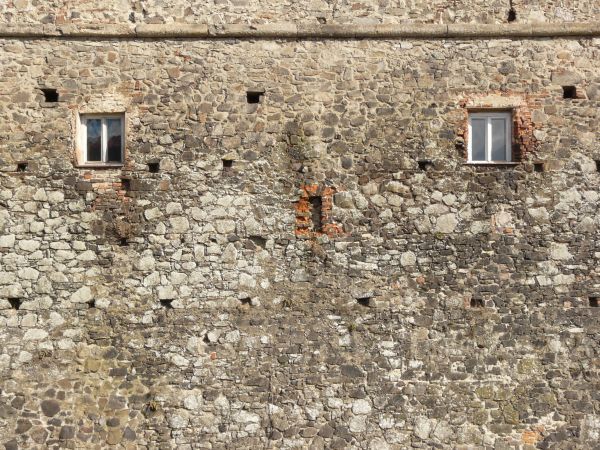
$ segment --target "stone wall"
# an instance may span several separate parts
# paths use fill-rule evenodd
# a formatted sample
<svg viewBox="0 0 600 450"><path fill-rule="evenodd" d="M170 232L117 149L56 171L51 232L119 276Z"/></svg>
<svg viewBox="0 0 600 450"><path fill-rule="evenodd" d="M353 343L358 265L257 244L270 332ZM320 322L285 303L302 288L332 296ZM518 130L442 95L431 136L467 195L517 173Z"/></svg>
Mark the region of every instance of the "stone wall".
<svg viewBox="0 0 600 450"><path fill-rule="evenodd" d="M7 448L205 448L593 448L600 434L598 383L600 269L598 265L599 139L600 39L343 41L7 39L0 41L0 411L0 442ZM484 167L464 164L466 110L481 107L518 110L521 163L514 165ZM76 116L80 112L125 111L127 124L126 164L121 169L88 169L75 167ZM322 196L321 225L315 224L310 197ZM41 88L57 88L59 103L45 102ZM563 99L563 85L575 85L578 99ZM259 104L247 104L248 91L265 92ZM147 164L159 162L158 172L150 172Z"/></svg>
<svg viewBox="0 0 600 450"><path fill-rule="evenodd" d="M285 0L237 1L223 0L182 2L178 0L112 0L100 3L90 0L61 0L49 1L27 0L9 0L0 5L0 22L59 24L68 23L167 23L178 22L218 24L227 23L265 23L279 21L296 21L338 23L402 23L406 22L427 23L507 23L509 9L514 8L518 22L584 22L598 19L600 15L600 5L594 0L412 0Z"/></svg>

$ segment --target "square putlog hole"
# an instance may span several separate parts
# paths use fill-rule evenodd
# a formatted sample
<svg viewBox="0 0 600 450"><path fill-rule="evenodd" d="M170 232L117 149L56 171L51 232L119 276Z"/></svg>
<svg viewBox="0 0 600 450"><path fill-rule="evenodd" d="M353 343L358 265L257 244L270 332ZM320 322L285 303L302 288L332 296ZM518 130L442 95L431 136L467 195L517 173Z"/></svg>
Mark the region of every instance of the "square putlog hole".
<svg viewBox="0 0 600 450"><path fill-rule="evenodd" d="M233 165L234 161L231 159L223 159L222 162L223 171L228 172L233 170Z"/></svg>
<svg viewBox="0 0 600 450"><path fill-rule="evenodd" d="M160 302L161 306L164 308L169 310L174 308L172 304L173 300L171 299L161 299Z"/></svg>
<svg viewBox="0 0 600 450"><path fill-rule="evenodd" d="M537 162L533 164L533 166L534 172L541 173L545 171L544 163L542 162Z"/></svg>
<svg viewBox="0 0 600 450"><path fill-rule="evenodd" d="M49 88L43 88L45 89L41 89L42 93L44 94L45 102L49 103L53 103L58 102L59 98L58 90Z"/></svg>
<svg viewBox="0 0 600 450"><path fill-rule="evenodd" d="M356 301L359 305L366 307L370 307L371 305L371 297L360 297L362 298L357 298Z"/></svg>
<svg viewBox="0 0 600 450"><path fill-rule="evenodd" d="M514 8L510 8L507 15L507 21L510 23L515 22L517 19L517 14L515 9Z"/></svg>
<svg viewBox="0 0 600 450"><path fill-rule="evenodd" d="M598 297L590 297L588 298L589 302L589 306L592 307L599 307L600 302L600 298Z"/></svg>
<svg viewBox="0 0 600 450"><path fill-rule="evenodd" d="M246 96L248 105L249 104L256 104L261 103L265 93L264 91L247 91Z"/></svg>
<svg viewBox="0 0 600 450"><path fill-rule="evenodd" d="M127 178L122 178L121 181L121 189L128 192L131 191L131 179Z"/></svg>
<svg viewBox="0 0 600 450"><path fill-rule="evenodd" d="M23 302L24 301L20 298L9 298L7 299L11 307L11 308L15 310L19 310Z"/></svg>
<svg viewBox="0 0 600 450"><path fill-rule="evenodd" d="M433 161L429 160L418 160L417 163L420 170L426 171L432 169L434 164L433 165Z"/></svg>
<svg viewBox="0 0 600 450"><path fill-rule="evenodd" d="M17 172L26 172L28 167L28 163L26 162L18 162L17 165Z"/></svg>
<svg viewBox="0 0 600 450"><path fill-rule="evenodd" d="M576 86L562 86L563 92L563 98L566 99L576 99L577 97L577 90Z"/></svg>
<svg viewBox="0 0 600 450"><path fill-rule="evenodd" d="M471 298L470 303L470 307L473 308L482 308L484 307L484 303L483 299L479 298Z"/></svg>
<svg viewBox="0 0 600 450"><path fill-rule="evenodd" d="M160 170L160 162L154 161L148 163L148 171L151 173L158 173Z"/></svg>

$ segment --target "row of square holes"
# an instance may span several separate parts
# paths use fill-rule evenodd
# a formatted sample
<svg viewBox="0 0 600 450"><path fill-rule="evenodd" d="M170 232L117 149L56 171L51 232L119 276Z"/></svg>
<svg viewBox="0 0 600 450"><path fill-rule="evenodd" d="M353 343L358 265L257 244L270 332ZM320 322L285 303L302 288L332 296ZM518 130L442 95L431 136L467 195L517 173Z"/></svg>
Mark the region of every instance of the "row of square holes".
<svg viewBox="0 0 600 450"><path fill-rule="evenodd" d="M59 101L59 94L57 89L47 88L42 88L41 90L44 95L45 102L50 103L55 103ZM247 91L246 94L247 103L251 104L255 104L260 103L264 96L265 92L263 91Z"/></svg>
<svg viewBox="0 0 600 450"><path fill-rule="evenodd" d="M9 298L7 299L10 304L12 309L19 310L24 300L20 298ZM362 297L356 298L356 302L361 306L366 307L371 307L371 297ZM478 298L472 298L470 302L470 308L482 308L485 306L483 300ZM596 308L600 306L600 297L589 297L588 300L589 307ZM172 302L174 300L160 300L160 305L167 309L173 309ZM251 305L251 298L244 298L240 299L241 305ZM95 300L91 299L88 303L88 308L95 308Z"/></svg>
<svg viewBox="0 0 600 450"><path fill-rule="evenodd" d="M264 91L247 91L246 96L248 104L256 104L261 102L265 93ZM59 95L56 89L45 88L41 89L45 97L45 102L58 102ZM578 98L576 86L562 86L563 92L563 98L568 99L574 99ZM223 171L227 173L231 172L234 160L229 159L222 160L223 166ZM417 162L420 170L426 170L433 166L433 162L429 160L422 160ZM149 172L154 173L158 173L160 168L160 162L151 162L147 164ZM28 166L28 162L17 162L17 172L25 172ZM534 163L534 172L544 172L544 163ZM597 160L598 169L600 172L600 162Z"/></svg>
<svg viewBox="0 0 600 450"><path fill-rule="evenodd" d="M257 104L261 102L265 95L265 91L247 91L246 94L247 104ZM50 103L54 103L59 101L59 95L56 89L45 88L40 90L43 92L45 98L45 102ZM577 93L577 87L572 85L567 86L562 86L564 99L574 99L578 98Z"/></svg>
<svg viewBox="0 0 600 450"><path fill-rule="evenodd" d="M234 159L223 159L222 162L223 172L226 174L231 174L233 170ZM420 170L426 171L434 167L433 161L429 160L418 160L417 163ZM149 173L158 173L160 170L160 162L147 162ZM26 172L29 164L25 161L17 162L17 172ZM544 172L544 162L535 162L533 165L535 172ZM596 162L598 172L600 172L600 159L594 162Z"/></svg>

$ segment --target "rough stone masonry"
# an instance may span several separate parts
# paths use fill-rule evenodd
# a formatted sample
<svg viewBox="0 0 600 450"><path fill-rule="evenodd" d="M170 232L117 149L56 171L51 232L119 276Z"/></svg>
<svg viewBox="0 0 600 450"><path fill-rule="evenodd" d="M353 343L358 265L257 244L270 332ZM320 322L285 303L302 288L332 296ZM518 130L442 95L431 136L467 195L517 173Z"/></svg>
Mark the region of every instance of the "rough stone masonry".
<svg viewBox="0 0 600 450"><path fill-rule="evenodd" d="M600 4L592 0L532 1L516 0L210 1L145 0L79 1L8 0L0 7L0 443L6 450L59 448L188 449L394 449L417 448L502 449L600 449L600 242ZM505 165L468 164L469 116L473 111L511 111L513 159ZM124 130L123 164L82 165L84 119L96 114L122 117Z"/></svg>

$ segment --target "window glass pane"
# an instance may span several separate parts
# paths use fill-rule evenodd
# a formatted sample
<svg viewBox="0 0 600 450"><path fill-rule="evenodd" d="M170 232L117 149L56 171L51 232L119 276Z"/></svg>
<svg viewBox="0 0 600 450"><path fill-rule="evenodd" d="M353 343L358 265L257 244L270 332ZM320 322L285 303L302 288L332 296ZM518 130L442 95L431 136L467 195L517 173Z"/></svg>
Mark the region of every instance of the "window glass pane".
<svg viewBox="0 0 600 450"><path fill-rule="evenodd" d="M491 119L492 129L492 147L491 152L493 161L507 161L506 152L506 120L501 118L497 119Z"/></svg>
<svg viewBox="0 0 600 450"><path fill-rule="evenodd" d="M122 134L121 119L106 119L107 129L107 162L122 162Z"/></svg>
<svg viewBox="0 0 600 450"><path fill-rule="evenodd" d="M87 161L102 161L101 140L101 119L88 119L86 123L87 135L87 153L86 157Z"/></svg>
<svg viewBox="0 0 600 450"><path fill-rule="evenodd" d="M486 129L487 119L471 119L471 129L472 133L471 140L471 156L473 161L486 161L485 150L485 143Z"/></svg>

